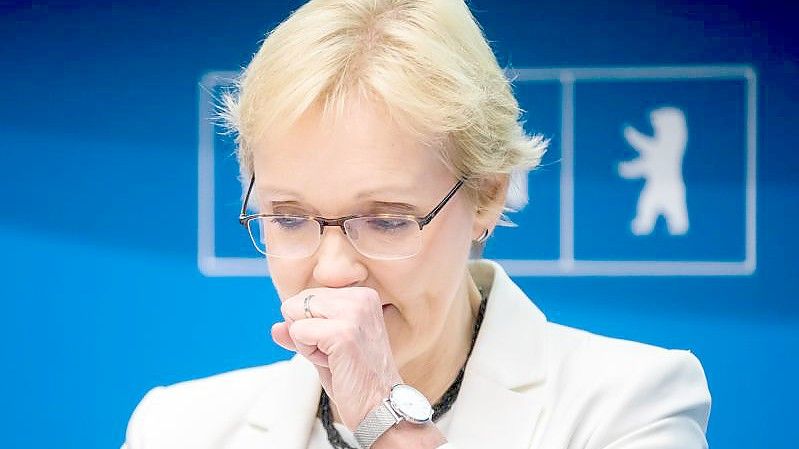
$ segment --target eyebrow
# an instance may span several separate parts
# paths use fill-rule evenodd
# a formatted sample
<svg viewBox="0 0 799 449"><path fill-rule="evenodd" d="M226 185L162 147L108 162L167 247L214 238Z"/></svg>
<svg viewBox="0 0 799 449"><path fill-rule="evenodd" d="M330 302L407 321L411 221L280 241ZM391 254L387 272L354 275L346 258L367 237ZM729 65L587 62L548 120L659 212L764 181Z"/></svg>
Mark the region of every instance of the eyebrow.
<svg viewBox="0 0 799 449"><path fill-rule="evenodd" d="M359 207L365 210L390 209L398 213L419 216L425 215L426 211L422 211L419 206L409 203L401 201L389 201L381 200L377 197L384 194L414 192L413 186L393 185L389 185L363 190L357 193L353 199L363 202ZM279 200L270 200L267 195L262 197L267 203L272 205L272 207L283 206L309 207L314 213L318 212L315 208L306 203L305 198L301 192L268 184L255 188L264 194L276 194L289 196L296 198ZM364 201L370 199L370 201Z"/></svg>
<svg viewBox="0 0 799 449"><path fill-rule="evenodd" d="M410 189L401 187L387 187L383 188L377 188L361 191L355 197L356 200L360 200L366 198L373 197L381 193L410 191ZM294 196L301 200L304 198L302 194L291 190L272 186L264 186L261 188L256 189L266 193L280 194L290 196ZM396 203L400 205L405 203Z"/></svg>

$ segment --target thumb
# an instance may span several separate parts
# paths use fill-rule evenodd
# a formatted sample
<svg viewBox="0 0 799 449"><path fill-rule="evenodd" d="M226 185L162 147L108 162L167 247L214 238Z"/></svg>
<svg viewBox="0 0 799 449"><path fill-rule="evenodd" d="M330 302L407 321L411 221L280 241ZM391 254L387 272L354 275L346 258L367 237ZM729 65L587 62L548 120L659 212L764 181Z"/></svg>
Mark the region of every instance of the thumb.
<svg viewBox="0 0 799 449"><path fill-rule="evenodd" d="M315 365L316 369L317 369L321 385L331 400L334 397L332 389L332 373L328 367L318 366L320 365Z"/></svg>

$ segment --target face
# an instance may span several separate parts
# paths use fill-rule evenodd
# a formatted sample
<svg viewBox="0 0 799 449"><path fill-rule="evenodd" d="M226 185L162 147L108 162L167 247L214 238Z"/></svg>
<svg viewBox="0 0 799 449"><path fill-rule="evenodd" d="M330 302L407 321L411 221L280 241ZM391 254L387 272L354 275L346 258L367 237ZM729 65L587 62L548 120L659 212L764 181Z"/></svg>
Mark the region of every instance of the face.
<svg viewBox="0 0 799 449"><path fill-rule="evenodd" d="M355 214L394 213L424 216L436 206L456 183L457 179L436 155L436 148L415 140L392 123L378 106L367 101L350 107L334 126L320 121L318 110L311 109L287 132L266 139L257 145L254 156L257 194L260 211L264 213L302 213L332 218ZM308 288L362 286L376 289L384 305L384 317L395 360L400 366L434 344L443 332L445 320L454 301L468 298L457 298L464 279L471 241L482 233L483 225L476 220L476 208L461 188L423 230L421 251L411 258L399 260L374 260L360 254L350 243L340 228L325 227L320 246L312 256L302 259L267 258L272 280L282 301Z"/></svg>

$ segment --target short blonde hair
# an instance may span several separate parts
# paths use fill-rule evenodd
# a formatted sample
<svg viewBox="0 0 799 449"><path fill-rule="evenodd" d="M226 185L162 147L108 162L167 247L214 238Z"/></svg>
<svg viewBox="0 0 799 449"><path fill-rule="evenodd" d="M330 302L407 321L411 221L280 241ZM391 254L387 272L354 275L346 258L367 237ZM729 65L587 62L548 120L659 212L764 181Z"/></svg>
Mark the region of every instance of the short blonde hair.
<svg viewBox="0 0 799 449"><path fill-rule="evenodd" d="M525 173L539 165L548 142L540 136L527 136L520 121L521 111L506 77L469 8L460 0L310 0L269 33L250 63L233 82L233 88L222 96L219 114L227 130L235 135L242 180L248 181L253 169L253 147L266 131L274 133L289 126L314 104L322 105L323 117L336 119L357 94L379 100L391 118L427 143L436 141L440 159L460 178L465 179L465 192L479 209L490 202L492 194L483 182L499 174ZM502 218L499 224L514 225Z"/></svg>

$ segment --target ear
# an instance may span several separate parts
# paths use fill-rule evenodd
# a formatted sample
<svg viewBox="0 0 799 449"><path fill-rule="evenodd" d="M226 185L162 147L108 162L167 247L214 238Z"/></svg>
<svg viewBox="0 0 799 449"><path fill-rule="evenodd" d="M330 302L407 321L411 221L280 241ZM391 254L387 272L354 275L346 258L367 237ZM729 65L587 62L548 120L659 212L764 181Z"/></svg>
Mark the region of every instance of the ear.
<svg viewBox="0 0 799 449"><path fill-rule="evenodd" d="M484 203L477 208L472 234L473 241L481 236L486 228L490 235L494 230L506 203L510 177L508 174L497 174L481 182L479 198L483 198Z"/></svg>

